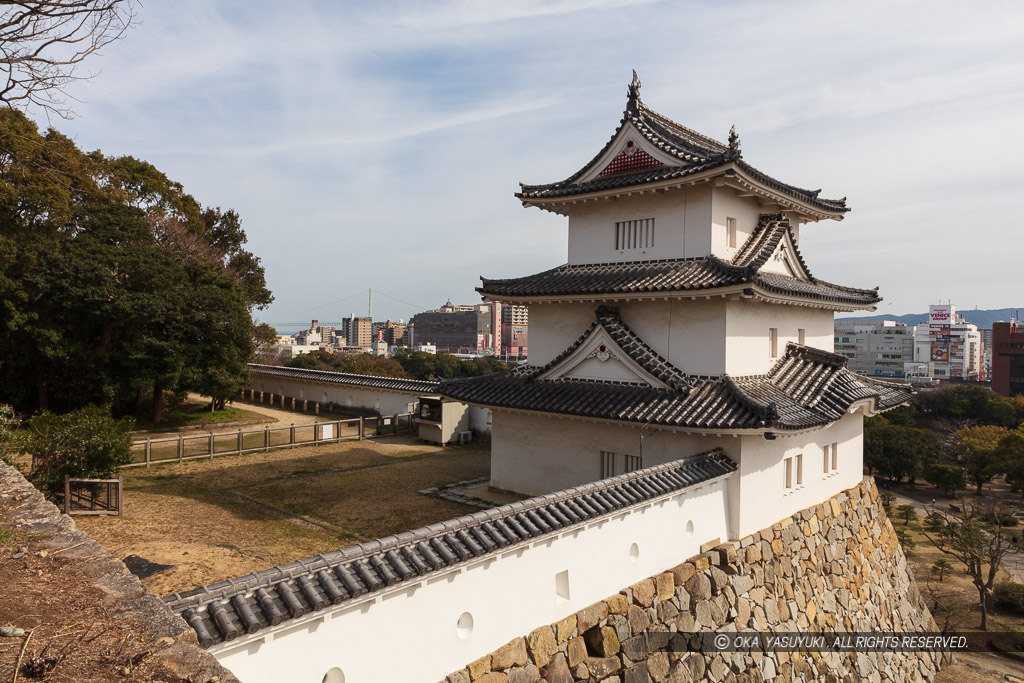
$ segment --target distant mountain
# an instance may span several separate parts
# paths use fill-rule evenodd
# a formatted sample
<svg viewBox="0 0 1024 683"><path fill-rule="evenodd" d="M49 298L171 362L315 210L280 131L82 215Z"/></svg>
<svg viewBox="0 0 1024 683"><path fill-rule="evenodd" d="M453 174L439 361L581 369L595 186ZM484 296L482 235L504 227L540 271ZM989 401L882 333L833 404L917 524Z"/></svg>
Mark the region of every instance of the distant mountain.
<svg viewBox="0 0 1024 683"><path fill-rule="evenodd" d="M1024 312L1024 306L1017 308L1008 308L984 310L973 309L965 310L957 309L957 314L980 329L990 329L993 322L1008 321L1015 316L1020 321L1020 314ZM859 321L874 321L891 320L909 325L917 325L923 322L927 322L928 312L916 314L907 314L898 316L883 314L862 317L858 316L849 316L836 319L855 319Z"/></svg>

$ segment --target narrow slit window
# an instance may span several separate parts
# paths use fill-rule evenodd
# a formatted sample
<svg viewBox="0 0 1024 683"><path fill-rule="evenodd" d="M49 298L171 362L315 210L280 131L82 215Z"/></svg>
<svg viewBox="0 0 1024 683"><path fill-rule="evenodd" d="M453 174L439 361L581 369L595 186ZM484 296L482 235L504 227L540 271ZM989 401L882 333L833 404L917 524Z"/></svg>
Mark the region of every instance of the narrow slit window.
<svg viewBox="0 0 1024 683"><path fill-rule="evenodd" d="M792 488L792 458L785 458L784 464L785 466L785 486L788 490Z"/></svg>
<svg viewBox="0 0 1024 683"><path fill-rule="evenodd" d="M650 248L654 246L655 234L655 222L654 218L615 222L615 250L621 251Z"/></svg>
<svg viewBox="0 0 1024 683"><path fill-rule="evenodd" d="M798 328L798 343L801 345L805 345L805 328Z"/></svg>
<svg viewBox="0 0 1024 683"><path fill-rule="evenodd" d="M823 469L823 474L828 474L830 470L830 445L826 444L823 450L824 454Z"/></svg>
<svg viewBox="0 0 1024 683"><path fill-rule="evenodd" d="M796 483L798 486L802 485L803 455L799 453L796 457Z"/></svg>
<svg viewBox="0 0 1024 683"><path fill-rule="evenodd" d="M625 465L625 472L631 472L642 468L641 456L625 455L624 457Z"/></svg>
<svg viewBox="0 0 1024 683"><path fill-rule="evenodd" d="M838 443L834 442L832 445L832 470L835 471L838 469Z"/></svg>
<svg viewBox="0 0 1024 683"><path fill-rule="evenodd" d="M769 331L770 357L775 359L778 355L778 328L770 328Z"/></svg>
<svg viewBox="0 0 1024 683"><path fill-rule="evenodd" d="M737 247L737 232L736 219L732 217L728 217L726 220L727 228L727 241L728 247L733 248Z"/></svg>
<svg viewBox="0 0 1024 683"><path fill-rule="evenodd" d="M601 477L602 479L614 476L615 472L615 453L608 451L601 451Z"/></svg>

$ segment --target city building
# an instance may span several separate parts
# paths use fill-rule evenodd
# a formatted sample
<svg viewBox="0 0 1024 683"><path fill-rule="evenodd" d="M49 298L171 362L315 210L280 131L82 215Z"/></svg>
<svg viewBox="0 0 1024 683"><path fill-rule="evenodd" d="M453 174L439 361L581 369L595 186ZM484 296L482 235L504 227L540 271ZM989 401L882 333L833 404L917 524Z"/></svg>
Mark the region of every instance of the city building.
<svg viewBox="0 0 1024 683"><path fill-rule="evenodd" d="M847 367L858 374L885 377L905 377L904 364L914 359L914 327L888 320L859 322L855 319L838 319L834 325L834 353L848 357Z"/></svg>
<svg viewBox="0 0 1024 683"><path fill-rule="evenodd" d="M518 358L527 356L528 338L528 307L524 306L503 304L501 311L501 356L508 358Z"/></svg>
<svg viewBox="0 0 1024 683"><path fill-rule="evenodd" d="M373 323L371 317L357 317L352 313L348 319L343 321L342 328L342 334L346 341L345 346L349 348L360 348L369 350L375 337L373 334Z"/></svg>
<svg viewBox="0 0 1024 683"><path fill-rule="evenodd" d="M981 374L980 379L984 382L991 382L992 363L993 331L990 327L989 329L979 329L979 333L981 337L982 356L981 367Z"/></svg>
<svg viewBox="0 0 1024 683"><path fill-rule="evenodd" d="M432 345L440 352L478 354L488 352L494 353L494 341L495 305L490 303L475 305L454 305L449 301L440 308L416 314L410 320L410 328L414 331L408 345Z"/></svg>
<svg viewBox="0 0 1024 683"><path fill-rule="evenodd" d="M906 372L911 381L980 380L982 364L982 341L978 328L957 316L955 307L950 304L929 305L929 321L915 327L913 360L907 363Z"/></svg>
<svg viewBox="0 0 1024 683"><path fill-rule="evenodd" d="M834 313L876 309L878 291L834 285L813 276L798 247L807 226L823 219L840 220L849 209L844 200L832 200L769 177L744 161L735 130L724 144L674 122L643 105L634 78L622 121L603 150L567 180L544 185L523 185L517 196L523 203L568 217L568 263L545 272L512 279L482 279L483 299L529 307L531 340L529 362L509 372L443 382L440 391L446 396L492 410L491 487L536 495L675 460L686 454L720 449L739 469L730 486L727 536L736 539L861 481L863 419L906 402L913 396L907 385L858 375L846 368L847 357L833 353Z"/></svg>
<svg viewBox="0 0 1024 683"><path fill-rule="evenodd" d="M1003 396L1024 396L1024 328L1015 319L1010 322L998 322L993 324L992 331L992 390Z"/></svg>

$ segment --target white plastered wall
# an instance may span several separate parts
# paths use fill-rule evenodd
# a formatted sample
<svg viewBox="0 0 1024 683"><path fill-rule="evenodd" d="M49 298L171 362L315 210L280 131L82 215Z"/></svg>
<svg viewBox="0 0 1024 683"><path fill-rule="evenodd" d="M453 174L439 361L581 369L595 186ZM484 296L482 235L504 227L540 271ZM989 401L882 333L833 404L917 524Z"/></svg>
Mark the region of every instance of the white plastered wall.
<svg viewBox="0 0 1024 683"><path fill-rule="evenodd" d="M333 402L336 406L358 408L375 411L383 415L404 414L409 412L409 405L418 403L418 394L314 381L253 373L252 387L257 392L264 391L264 401L269 401L269 393L273 393L278 404L282 395L298 399L297 405L301 410L301 400L328 402ZM310 406L309 413L314 410Z"/></svg>
<svg viewBox="0 0 1024 683"><path fill-rule="evenodd" d="M863 477L863 417L859 410L822 429L790 436L780 432L775 440L767 440L761 435L742 436L738 457L739 475L730 481L730 501L734 502L730 524L731 538L737 539L769 526L800 510L814 505L858 484ZM838 469L824 473L824 446L838 443ZM785 458L793 458L793 488L785 488ZM803 484L796 485L796 455L803 455Z"/></svg>
<svg viewBox="0 0 1024 683"><path fill-rule="evenodd" d="M602 451L617 453L616 467L621 467L623 455L639 456L641 425L624 425L568 419L536 414L517 413L495 409L492 414L494 435L491 450L491 486L528 495L540 495L601 479ZM653 466L719 447L729 455L738 450L740 439L732 437L704 436L662 431L648 427L644 431L642 467Z"/></svg>
<svg viewBox="0 0 1024 683"><path fill-rule="evenodd" d="M690 187L668 190L663 193L651 193L583 204L573 208L569 218L568 239L568 263L593 263L698 257L706 256L711 250L712 191L709 183ZM655 218L655 236L653 248L615 250L615 222L639 220Z"/></svg>
<svg viewBox="0 0 1024 683"><path fill-rule="evenodd" d="M834 348L834 316L833 311L799 306L787 306L751 300L740 299L727 301L727 322L725 338L726 353L725 372L735 376L766 373L784 352L787 342L798 342L799 329L805 329L805 345L831 352ZM777 329L777 357L772 357L770 353L769 331L772 327Z"/></svg>
<svg viewBox="0 0 1024 683"><path fill-rule="evenodd" d="M345 683L373 683L392 681L432 683L539 626L554 623L641 580L671 568L697 553L701 544L727 535L727 480L719 480L688 491L671 494L623 512L432 576L424 581L403 583L365 602L319 611L270 631L262 631L253 639L214 649L215 657L246 683L320 683L331 668L341 669ZM558 595L556 575L566 571L568 597ZM472 630L460 633L457 626L463 613L472 616Z"/></svg>
<svg viewBox="0 0 1024 683"><path fill-rule="evenodd" d="M725 299L718 298L710 300L616 302L607 304L618 309L624 323L649 345L688 374L721 374L725 367L725 347L722 342L726 333L726 316ZM530 309L531 321L531 343L529 360L531 365L542 366L557 356L582 335L594 320L598 302L566 304L533 304Z"/></svg>

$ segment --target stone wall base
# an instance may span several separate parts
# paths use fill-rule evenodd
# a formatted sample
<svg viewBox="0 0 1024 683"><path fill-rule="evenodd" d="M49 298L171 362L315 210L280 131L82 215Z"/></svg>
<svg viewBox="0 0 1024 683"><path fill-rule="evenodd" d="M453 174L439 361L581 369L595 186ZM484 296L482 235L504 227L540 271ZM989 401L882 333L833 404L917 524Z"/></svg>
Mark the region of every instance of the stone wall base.
<svg viewBox="0 0 1024 683"><path fill-rule="evenodd" d="M756 683L762 681L930 681L942 664L940 656L930 652L753 653L692 651L687 641L694 632L821 632L852 631L879 633L937 630L914 579L893 528L881 508L873 481L866 478L860 485L737 542L721 544L657 576L651 577L556 623L541 627L447 676L447 683L504 683L597 681L611 683L726 681Z"/></svg>

